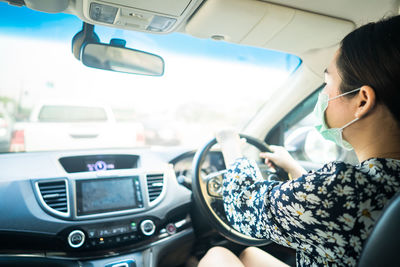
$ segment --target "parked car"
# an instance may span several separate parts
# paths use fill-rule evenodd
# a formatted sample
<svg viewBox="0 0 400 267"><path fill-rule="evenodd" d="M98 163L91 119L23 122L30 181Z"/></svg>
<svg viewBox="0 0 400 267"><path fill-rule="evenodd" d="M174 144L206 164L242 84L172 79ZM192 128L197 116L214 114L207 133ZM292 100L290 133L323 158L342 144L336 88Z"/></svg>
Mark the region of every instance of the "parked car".
<svg viewBox="0 0 400 267"><path fill-rule="evenodd" d="M103 105L83 103L74 104L65 102L52 101L50 102L38 104L32 111L29 122L22 122L15 125L13 136L10 147L10 152L31 151L42 151L72 149L81 149L101 148L129 147L144 146L144 129L142 124L137 122L119 122L117 123L111 108Z"/></svg>

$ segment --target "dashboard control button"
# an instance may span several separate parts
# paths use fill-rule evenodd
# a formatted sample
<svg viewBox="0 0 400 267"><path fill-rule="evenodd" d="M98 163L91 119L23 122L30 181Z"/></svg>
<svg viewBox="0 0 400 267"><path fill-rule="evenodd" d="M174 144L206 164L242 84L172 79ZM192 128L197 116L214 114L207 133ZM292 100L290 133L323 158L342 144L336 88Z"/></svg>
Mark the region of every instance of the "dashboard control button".
<svg viewBox="0 0 400 267"><path fill-rule="evenodd" d="M136 239L136 235L134 234L130 234L129 237L131 240L135 240Z"/></svg>
<svg viewBox="0 0 400 267"><path fill-rule="evenodd" d="M99 230L99 236L108 236L112 234L110 230L109 232L109 229L101 229L103 230Z"/></svg>
<svg viewBox="0 0 400 267"><path fill-rule="evenodd" d="M173 223L169 223L166 227L166 231L171 235L176 233L177 230L174 224Z"/></svg>
<svg viewBox="0 0 400 267"><path fill-rule="evenodd" d="M78 230L75 230L71 232L68 237L68 244L73 248L78 248L82 246L85 240L85 235L82 231Z"/></svg>
<svg viewBox="0 0 400 267"><path fill-rule="evenodd" d="M96 231L95 230L92 230L88 231L88 234L89 238L92 238L96 236Z"/></svg>
<svg viewBox="0 0 400 267"><path fill-rule="evenodd" d="M141 230L144 235L149 236L153 235L156 229L154 222L151 220L144 220L140 225Z"/></svg>
<svg viewBox="0 0 400 267"><path fill-rule="evenodd" d="M125 261L116 262L105 265L105 267L135 267L137 266L135 261L133 260L123 260Z"/></svg>

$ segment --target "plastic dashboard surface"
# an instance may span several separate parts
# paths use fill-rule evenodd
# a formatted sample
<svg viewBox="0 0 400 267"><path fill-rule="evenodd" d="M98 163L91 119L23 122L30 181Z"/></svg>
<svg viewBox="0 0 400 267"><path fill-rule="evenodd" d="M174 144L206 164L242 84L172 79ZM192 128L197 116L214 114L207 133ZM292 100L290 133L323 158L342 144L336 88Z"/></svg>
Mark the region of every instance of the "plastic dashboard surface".
<svg viewBox="0 0 400 267"><path fill-rule="evenodd" d="M167 151L146 148L131 150L100 150L57 152L44 152L9 154L0 154L0 211L6 216L0 216L0 239L4 241L0 245L0 254L21 253L42 253L79 259L100 257L106 254L118 255L127 251L139 251L174 235L192 228L189 215L191 200L191 191L177 182L175 171L169 162L185 152L181 149ZM63 161L66 157L70 159L69 165L81 165L80 169L68 172ZM132 164L123 168L116 168L121 162L125 163L128 158Z"/></svg>

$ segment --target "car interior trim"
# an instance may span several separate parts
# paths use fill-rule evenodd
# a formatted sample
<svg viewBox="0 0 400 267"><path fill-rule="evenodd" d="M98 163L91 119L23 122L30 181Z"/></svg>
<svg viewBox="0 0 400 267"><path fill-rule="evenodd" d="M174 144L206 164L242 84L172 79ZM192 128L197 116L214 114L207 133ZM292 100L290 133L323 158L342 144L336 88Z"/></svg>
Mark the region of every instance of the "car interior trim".
<svg viewBox="0 0 400 267"><path fill-rule="evenodd" d="M69 218L71 214L71 210L70 206L71 204L69 191L68 180L64 178L55 178L53 179L46 179L42 180L34 181L34 186L37 198L38 198L39 202L43 209L52 215L60 216L61 217L65 218ZM58 181L64 181L66 190L66 192L67 212L61 212L57 210L54 209L47 204L43 198L42 193L39 187L40 182L41 183L48 182L56 182Z"/></svg>

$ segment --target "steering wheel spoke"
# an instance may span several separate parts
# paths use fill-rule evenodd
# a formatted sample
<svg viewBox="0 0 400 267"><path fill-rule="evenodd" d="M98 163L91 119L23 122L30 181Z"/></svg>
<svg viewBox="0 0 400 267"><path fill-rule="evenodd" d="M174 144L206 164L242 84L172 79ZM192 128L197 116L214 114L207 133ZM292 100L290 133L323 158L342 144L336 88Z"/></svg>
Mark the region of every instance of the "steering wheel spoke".
<svg viewBox="0 0 400 267"><path fill-rule="evenodd" d="M202 178L203 182L205 183L207 188L207 192L210 197L222 199L223 179L223 175L228 171L226 170L222 170L220 171L211 173Z"/></svg>
<svg viewBox="0 0 400 267"><path fill-rule="evenodd" d="M224 212L222 199L223 183L223 176L228 170L224 170L215 172L205 175L202 172L202 165L209 151L217 144L217 140L213 138L200 149L197 152L193 160L192 173L192 188L194 199L204 217L208 219L209 223L222 235L228 239L236 243L248 246L261 246L271 243L271 241L267 239L259 239L244 235L233 228L226 219ZM274 167L275 171L264 164L259 164L259 166L264 178L270 180L280 180L285 176L280 168ZM254 146L259 150L263 152L270 151L267 145L263 142L250 136L242 135L241 133L240 137L245 138L246 142ZM280 176L281 179L276 178Z"/></svg>

